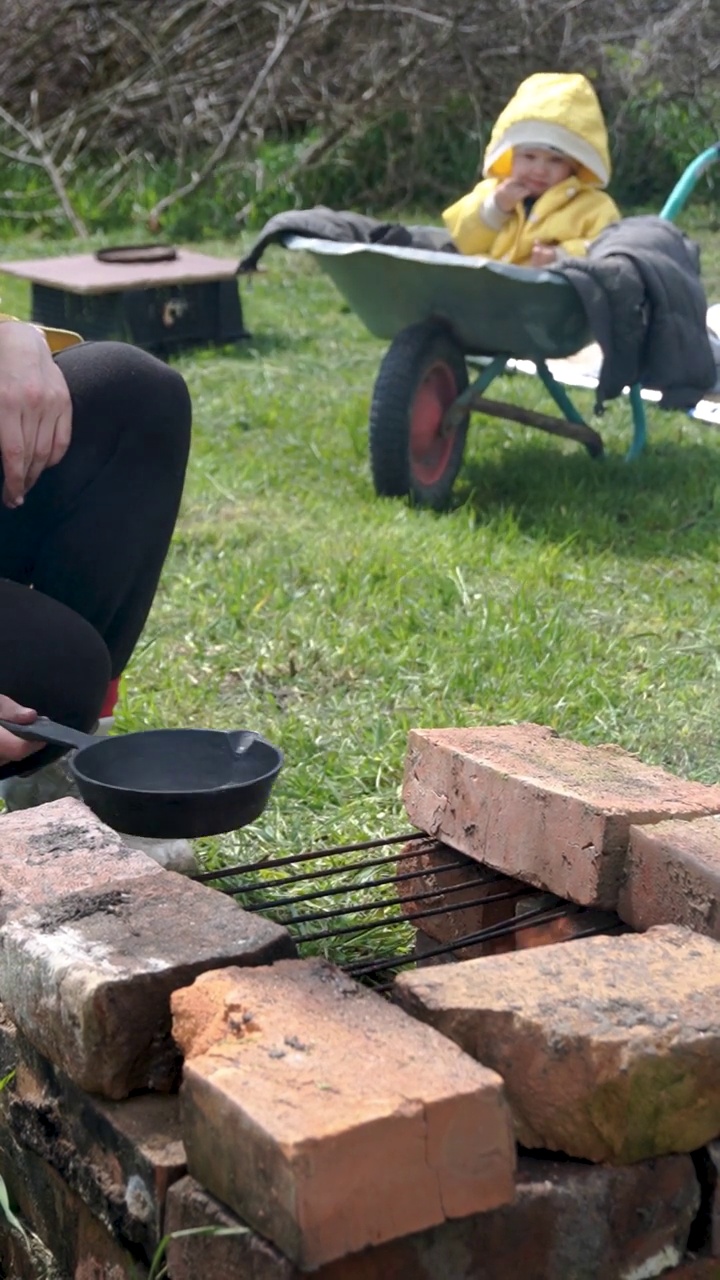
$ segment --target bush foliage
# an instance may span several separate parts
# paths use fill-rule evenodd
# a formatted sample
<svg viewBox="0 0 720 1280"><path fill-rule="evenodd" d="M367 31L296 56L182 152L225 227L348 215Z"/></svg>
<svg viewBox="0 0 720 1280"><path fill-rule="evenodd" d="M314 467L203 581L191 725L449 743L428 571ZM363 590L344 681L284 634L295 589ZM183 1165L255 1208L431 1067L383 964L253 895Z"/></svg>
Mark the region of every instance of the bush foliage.
<svg viewBox="0 0 720 1280"><path fill-rule="evenodd" d="M621 203L652 203L664 196L689 160L718 136L718 111L715 19L717 0L607 0L600 6L592 0L506 0L445 0L443 7L400 0L242 0L67 0L5 0L0 72L0 151L7 162L0 217L47 229L69 220L77 233L136 223L187 235L257 223L277 209L318 203L375 210L423 204L431 211L474 181L488 127L521 78L537 69L581 70L594 80L609 122L615 166L614 193Z"/></svg>

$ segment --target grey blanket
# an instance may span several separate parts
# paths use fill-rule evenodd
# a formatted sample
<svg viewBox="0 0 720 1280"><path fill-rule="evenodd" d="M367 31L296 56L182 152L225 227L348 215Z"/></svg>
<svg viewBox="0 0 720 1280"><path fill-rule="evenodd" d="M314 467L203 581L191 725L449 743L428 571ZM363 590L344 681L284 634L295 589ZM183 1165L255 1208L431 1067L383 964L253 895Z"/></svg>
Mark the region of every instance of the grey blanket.
<svg viewBox="0 0 720 1280"><path fill-rule="evenodd" d="M579 292L593 333L604 355L596 397L596 409L601 412L604 403L635 383L662 392L662 408L691 409L714 384L718 374L707 330L707 300L700 277L699 247L670 222L651 215L627 218L606 228L590 246L587 258L565 258L558 268Z"/></svg>
<svg viewBox="0 0 720 1280"><path fill-rule="evenodd" d="M335 211L324 206L318 206L312 209L280 212L268 220L248 254L239 263L238 274L253 272L269 244L281 242L285 236L291 234L340 242L394 245L447 252L458 252L445 229L425 226L408 226L387 222L349 211Z"/></svg>

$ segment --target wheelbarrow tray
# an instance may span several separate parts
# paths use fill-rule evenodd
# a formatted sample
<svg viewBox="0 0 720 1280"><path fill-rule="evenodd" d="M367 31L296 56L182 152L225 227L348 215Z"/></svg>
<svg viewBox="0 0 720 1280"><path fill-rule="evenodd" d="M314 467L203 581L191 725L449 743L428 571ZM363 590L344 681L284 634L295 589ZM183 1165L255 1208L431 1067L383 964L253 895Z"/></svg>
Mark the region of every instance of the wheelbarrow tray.
<svg viewBox="0 0 720 1280"><path fill-rule="evenodd" d="M355 244L291 235L283 239L287 248L311 253L373 336L391 340L409 326L432 319L445 321L466 355L508 355L522 360L559 359L577 352L593 340L577 290L557 272L502 263L480 257L394 246Z"/></svg>

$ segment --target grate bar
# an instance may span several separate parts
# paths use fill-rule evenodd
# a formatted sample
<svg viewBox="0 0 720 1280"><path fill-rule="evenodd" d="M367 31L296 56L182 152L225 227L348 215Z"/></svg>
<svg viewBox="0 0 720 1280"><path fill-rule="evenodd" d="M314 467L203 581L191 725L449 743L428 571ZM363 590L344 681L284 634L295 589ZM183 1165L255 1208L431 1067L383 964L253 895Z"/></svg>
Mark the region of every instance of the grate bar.
<svg viewBox="0 0 720 1280"><path fill-rule="evenodd" d="M572 939L560 939L557 945L562 945L566 942L597 936L610 936L620 932L632 931L620 920L615 924L607 926L597 925L572 935ZM457 940L450 945L443 945L433 949L429 949L423 954L423 959L430 958L434 956L455 951L463 946L472 944L472 938L466 937ZM394 980L381 983L373 984L372 990L380 994L393 990ZM395 967L400 968L416 962L416 956L409 957L398 957ZM357 978L364 975L363 971L356 971L351 973L351 965L347 965L343 967L350 976ZM533 923L542 923L541 920Z"/></svg>
<svg viewBox="0 0 720 1280"><path fill-rule="evenodd" d="M294 917L289 921L279 921L278 923L296 925L387 908L398 905L397 896L359 906L337 908L325 911ZM454 909L459 910L528 896L525 889L517 889L481 897L465 903ZM397 917L384 917L378 924L386 925L428 917L449 914L446 907L433 907L424 910L403 912ZM415 895L417 899L437 896L437 890ZM313 940L320 936L313 934ZM306 936L305 941L312 940ZM332 932L327 936L333 936Z"/></svg>
<svg viewBox="0 0 720 1280"><path fill-rule="evenodd" d="M380 921L354 925L341 926L335 929L329 929L310 934L305 934L302 938L302 942L312 942L360 931L367 931L446 913L436 907L416 912L401 913L394 916L386 916ZM297 925L345 914L356 914L362 911L369 911L397 905L397 899L393 898L384 902L368 904L367 906L318 913L304 917L298 917L288 922L282 920L278 923ZM509 900L519 897L527 897L527 889L524 887L516 890L504 891L498 894L481 898L472 903L464 904L468 907Z"/></svg>
<svg viewBox="0 0 720 1280"><path fill-rule="evenodd" d="M556 908L540 908L526 913L521 917L498 923L448 944L439 944L437 948L431 948L424 954L423 959L456 951L463 946L475 945L517 932L541 923L549 923L564 916L577 914L581 909L573 904L564 904ZM370 973L415 963L415 956L402 955L374 962L359 961L351 962L343 967L348 974L355 977L364 976Z"/></svg>
<svg viewBox="0 0 720 1280"><path fill-rule="evenodd" d="M239 864L218 870L196 872L191 878L203 883L226 878L229 876L311 860L348 852L357 852L367 849L379 848L389 845L414 841L422 843L426 849L438 846L440 842L425 833L415 831L394 836L304 852L300 854L288 855L281 858L268 857L249 864ZM402 856L414 856L418 851L414 850Z"/></svg>
<svg viewBox="0 0 720 1280"><path fill-rule="evenodd" d="M249 912L259 912L298 903L303 903L345 893L357 892L361 890L381 887L401 881L421 878L423 873L410 872L388 877L382 877L359 884L348 883L329 889L315 891L278 899L269 899L244 907ZM442 890L434 889L413 893L413 900L437 898L441 893L445 896L467 889L476 889L479 881L475 878ZM360 907L333 910L302 918L303 921L390 905L397 902L397 895L391 902L372 902ZM503 900L508 894L503 893L483 899L490 902ZM479 905L477 900L457 905L453 910ZM496 876L484 883L488 885L506 878L501 876ZM297 918L292 922L300 924L301 919ZM527 893L525 888L516 893ZM242 891L233 889L233 895ZM447 869L458 869L454 866ZM269 887L263 884L262 889Z"/></svg>
<svg viewBox="0 0 720 1280"><path fill-rule="evenodd" d="M345 874L354 871L391 864L396 865L401 856L417 856L413 855L391 855L385 858L362 861L304 873L298 876L288 876L272 881L266 881L237 885L226 890L227 894L236 895L298 884L307 881ZM397 873L393 876L365 882L361 885L350 885L326 891L329 894L342 892L344 888L350 891L358 888L373 887L392 882L423 878L424 872L413 871ZM453 870L462 870L466 864L465 860L446 864L432 870L433 876ZM490 884L505 877L499 873L493 872L485 879L476 877L473 882L468 882L469 887L480 883ZM288 898L287 902L308 900L313 897L322 896L321 893L307 893L298 898ZM265 906L280 905L278 900L268 901ZM248 908L247 909L262 909L262 907Z"/></svg>

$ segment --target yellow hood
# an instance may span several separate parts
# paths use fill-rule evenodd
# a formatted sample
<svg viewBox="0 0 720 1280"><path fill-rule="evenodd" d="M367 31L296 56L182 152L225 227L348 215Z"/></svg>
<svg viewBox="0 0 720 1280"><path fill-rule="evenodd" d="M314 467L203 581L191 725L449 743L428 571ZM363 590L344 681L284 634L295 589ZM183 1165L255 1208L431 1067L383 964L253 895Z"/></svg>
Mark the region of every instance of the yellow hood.
<svg viewBox="0 0 720 1280"><path fill-rule="evenodd" d="M583 181L601 188L606 186L610 177L610 162L607 131L598 99L590 82L582 74L537 73L523 81L496 121L484 158L483 175L502 179L510 176L513 146L533 144L557 149L575 160L580 166L578 174Z"/></svg>

